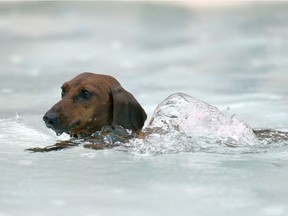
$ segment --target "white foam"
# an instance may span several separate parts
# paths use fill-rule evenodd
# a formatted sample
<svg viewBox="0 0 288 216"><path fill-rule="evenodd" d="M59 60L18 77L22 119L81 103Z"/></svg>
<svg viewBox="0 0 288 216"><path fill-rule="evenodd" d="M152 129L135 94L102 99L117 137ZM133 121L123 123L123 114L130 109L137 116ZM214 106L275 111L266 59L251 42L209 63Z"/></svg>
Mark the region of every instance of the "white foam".
<svg viewBox="0 0 288 216"><path fill-rule="evenodd" d="M42 131L44 126L41 121L37 122L30 122L25 118L16 115L16 117L12 118L4 119L0 120L0 128L1 132L0 137L3 142L12 146L19 145L25 148L32 147L43 147L50 144L55 142L56 140L60 140L70 138L62 134L59 138L53 132L49 133L49 130Z"/></svg>
<svg viewBox="0 0 288 216"><path fill-rule="evenodd" d="M223 146L253 146L259 143L252 130L246 123L237 119L234 114L231 118L223 115L217 108L181 92L170 96L158 105L146 130L153 133L144 139L135 139L128 144L133 154L148 154L171 153L178 152L195 151L199 149Z"/></svg>

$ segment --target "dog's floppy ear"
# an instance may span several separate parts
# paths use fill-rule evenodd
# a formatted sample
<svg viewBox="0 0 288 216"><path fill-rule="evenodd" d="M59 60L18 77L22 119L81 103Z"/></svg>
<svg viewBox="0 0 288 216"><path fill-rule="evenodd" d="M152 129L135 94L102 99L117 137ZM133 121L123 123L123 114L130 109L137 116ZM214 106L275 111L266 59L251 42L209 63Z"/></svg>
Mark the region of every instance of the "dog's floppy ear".
<svg viewBox="0 0 288 216"><path fill-rule="evenodd" d="M113 122L111 122L115 125L119 125L127 129L131 130L136 131L140 130L143 126L147 116L144 110L138 102L131 93L130 93L121 87L123 86L118 86L111 89L112 96L113 100Z"/></svg>

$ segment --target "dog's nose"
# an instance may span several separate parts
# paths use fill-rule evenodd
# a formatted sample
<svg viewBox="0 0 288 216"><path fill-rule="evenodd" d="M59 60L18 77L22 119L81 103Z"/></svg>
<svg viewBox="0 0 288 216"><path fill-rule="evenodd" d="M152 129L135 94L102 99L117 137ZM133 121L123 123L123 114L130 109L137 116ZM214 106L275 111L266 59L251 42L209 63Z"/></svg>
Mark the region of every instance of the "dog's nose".
<svg viewBox="0 0 288 216"><path fill-rule="evenodd" d="M43 118L44 121L47 126L48 127L55 128L55 127L59 122L59 117L57 113L50 111L46 113Z"/></svg>

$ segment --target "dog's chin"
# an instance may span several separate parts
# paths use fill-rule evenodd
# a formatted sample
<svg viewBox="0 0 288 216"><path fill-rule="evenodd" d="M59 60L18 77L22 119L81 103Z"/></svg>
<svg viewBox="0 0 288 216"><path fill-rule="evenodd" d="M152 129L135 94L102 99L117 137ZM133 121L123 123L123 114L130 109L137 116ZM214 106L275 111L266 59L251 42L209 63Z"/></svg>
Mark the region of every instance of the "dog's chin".
<svg viewBox="0 0 288 216"><path fill-rule="evenodd" d="M70 128L68 129L69 128L62 130L64 129L58 129L50 127L47 127L53 130L56 134L58 136L62 135L64 133L68 134L72 138L83 138L91 136L94 132L89 131L91 130L77 128L77 127Z"/></svg>
<svg viewBox="0 0 288 216"><path fill-rule="evenodd" d="M62 128L61 129L57 128L48 127L51 129L55 132L57 136L59 136L63 134L64 133L70 134L69 133L69 131Z"/></svg>
<svg viewBox="0 0 288 216"><path fill-rule="evenodd" d="M57 136L59 136L63 134L64 132L65 134L65 131L59 130L57 130L53 129ZM67 133L67 132L66 131L66 133Z"/></svg>
<svg viewBox="0 0 288 216"><path fill-rule="evenodd" d="M58 136L63 135L61 134L65 133L69 135L71 136L69 137L73 137L77 138L81 136L78 135L80 135L78 131L79 131L78 126L80 122L81 121L76 121L72 123L67 126L68 125L63 125L55 127L51 126L51 125L46 123L46 125L48 128L53 130L56 134Z"/></svg>
<svg viewBox="0 0 288 216"><path fill-rule="evenodd" d="M83 137L83 134L78 132L76 132L78 131L74 129L66 130L57 130L53 129L57 136L59 136L63 134L64 133L68 134L68 136L69 134L72 139L72 137L75 138L79 138Z"/></svg>
<svg viewBox="0 0 288 216"><path fill-rule="evenodd" d="M63 132L59 131L55 131L56 135L59 136L63 134Z"/></svg>
<svg viewBox="0 0 288 216"><path fill-rule="evenodd" d="M82 131L80 132L81 131L74 132L76 131L72 132L73 131L69 132L68 133L72 139L72 136L74 138L78 138L79 139L91 136L91 133L86 133Z"/></svg>
<svg viewBox="0 0 288 216"><path fill-rule="evenodd" d="M57 136L63 135L62 134L66 131L58 130L50 126L47 126L47 127L55 132Z"/></svg>

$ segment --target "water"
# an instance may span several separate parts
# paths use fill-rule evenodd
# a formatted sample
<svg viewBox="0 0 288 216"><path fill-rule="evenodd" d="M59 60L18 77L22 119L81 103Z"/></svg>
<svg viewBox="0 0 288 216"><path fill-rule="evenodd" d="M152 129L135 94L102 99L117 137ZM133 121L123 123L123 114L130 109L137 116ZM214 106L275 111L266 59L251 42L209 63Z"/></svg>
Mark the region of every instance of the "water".
<svg viewBox="0 0 288 216"><path fill-rule="evenodd" d="M54 132L46 128L42 120L43 115L60 97L60 85L84 70L108 74L117 78L125 88L134 94L148 114L147 127L157 105L174 92L183 92L217 107L228 120L236 113L235 119L241 119L254 129L270 128L287 131L288 127L287 100L287 53L288 49L287 34L288 5L284 3L272 4L245 4L235 7L213 9L185 8L169 4L143 3L111 3L81 2L10 3L0 2L0 78L0 216L16 215L82 215L86 216L101 215L287 215L288 209L287 186L288 172L288 152L287 143L279 142L266 145L242 145L236 148L214 143L215 139L200 139L194 139L176 134L174 138L167 136L149 138L144 142L136 140L130 150L112 149L100 151L85 149L80 146L63 151L44 153L30 153L24 150L31 147L43 147L70 138L66 135L56 136Z"/></svg>

